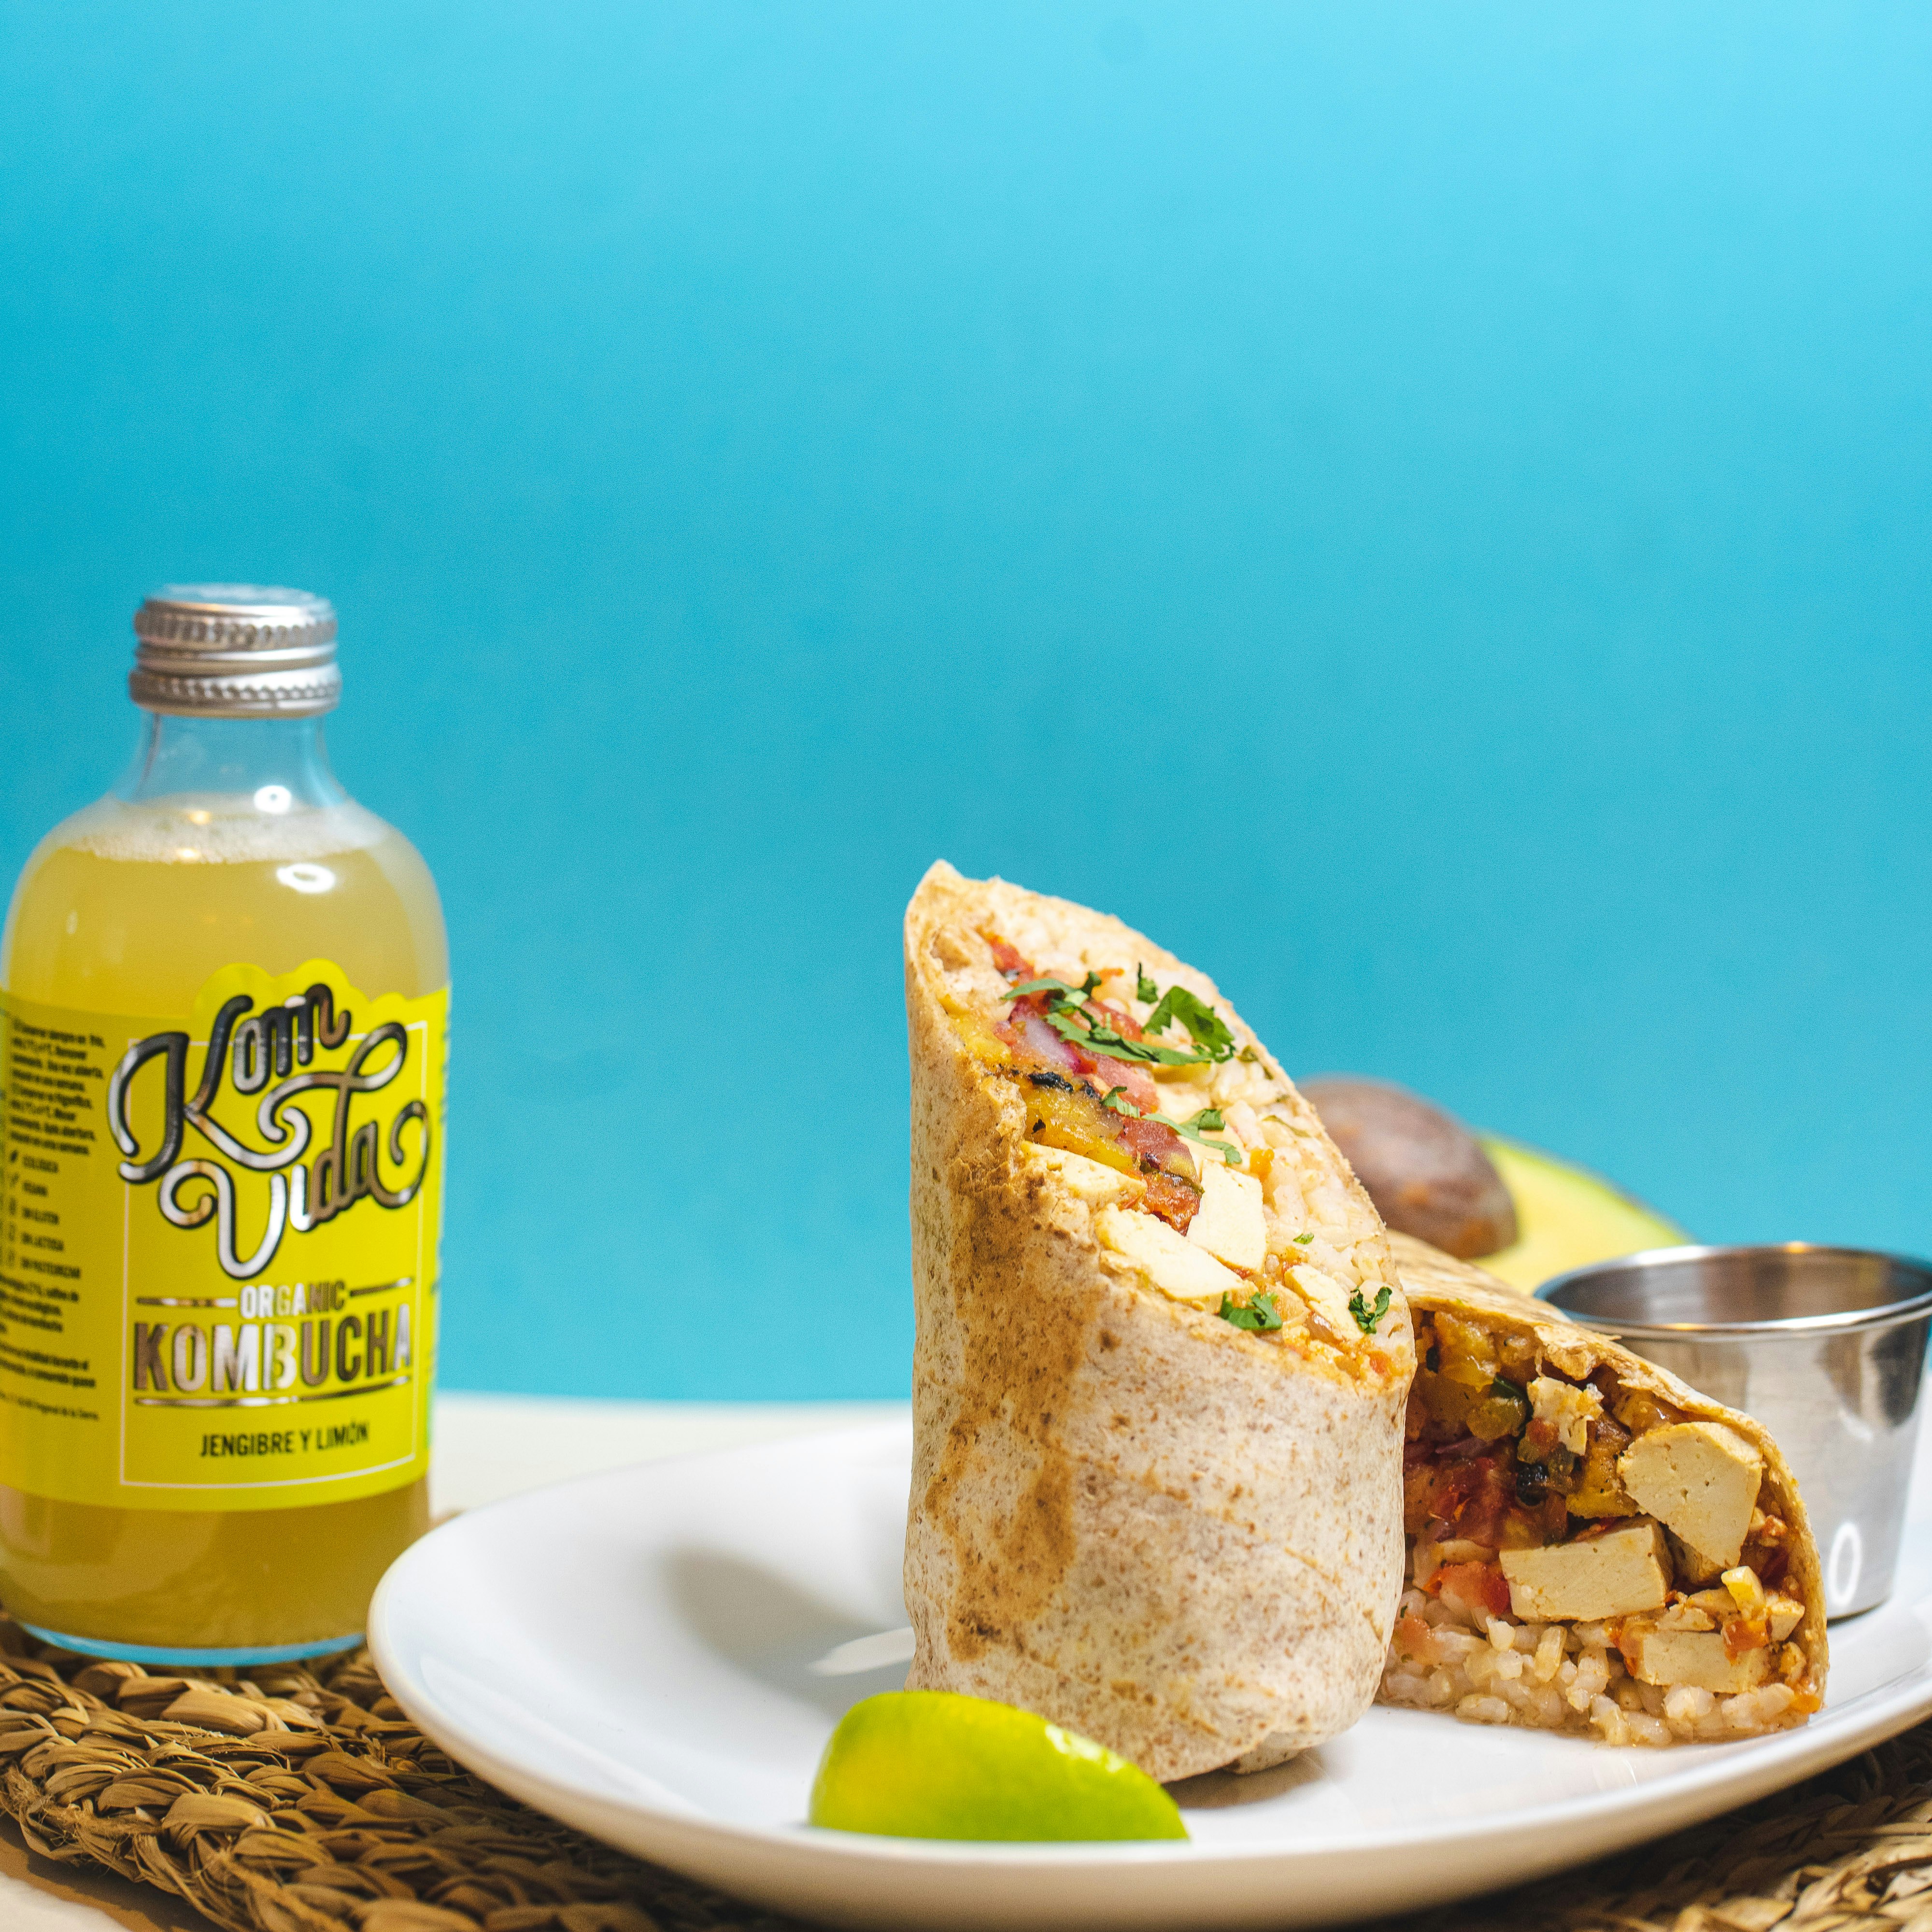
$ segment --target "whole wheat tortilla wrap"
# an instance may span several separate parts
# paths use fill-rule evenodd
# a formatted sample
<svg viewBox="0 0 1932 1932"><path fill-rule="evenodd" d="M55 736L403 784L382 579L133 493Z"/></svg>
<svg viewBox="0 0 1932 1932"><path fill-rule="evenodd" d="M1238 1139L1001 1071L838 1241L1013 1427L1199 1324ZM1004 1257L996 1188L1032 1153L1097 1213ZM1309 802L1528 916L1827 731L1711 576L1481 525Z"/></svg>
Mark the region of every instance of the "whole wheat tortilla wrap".
<svg viewBox="0 0 1932 1932"><path fill-rule="evenodd" d="M917 1326L914 1393L915 1447L904 1581L916 1646L908 1686L964 1692L1019 1705L1098 1740L1165 1781L1226 1766L1258 1769L1343 1730L1372 1701L1390 1640L1401 1580L1401 1418L1414 1360L1408 1312L1378 1219L1310 1108L1210 980L1116 920L998 880L970 881L937 864L910 904L904 934L911 1075L911 1214Z"/></svg>
<svg viewBox="0 0 1932 1932"><path fill-rule="evenodd" d="M1420 1362L1409 1400L1405 1472L1407 1584L1383 1679L1382 1700L1486 1721L1572 1732L1619 1744L1732 1739L1798 1724L1820 1706L1828 1663L1821 1566L1802 1498L1785 1457L1762 1424L1710 1400L1606 1336L1412 1238L1389 1238L1413 1313Z"/></svg>

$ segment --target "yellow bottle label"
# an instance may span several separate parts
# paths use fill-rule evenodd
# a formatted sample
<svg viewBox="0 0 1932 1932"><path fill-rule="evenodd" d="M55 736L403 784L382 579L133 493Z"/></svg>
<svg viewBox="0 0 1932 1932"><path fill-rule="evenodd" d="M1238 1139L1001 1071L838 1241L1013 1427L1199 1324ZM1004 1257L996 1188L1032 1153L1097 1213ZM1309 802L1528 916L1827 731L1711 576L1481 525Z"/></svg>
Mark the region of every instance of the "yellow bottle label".
<svg viewBox="0 0 1932 1932"><path fill-rule="evenodd" d="M0 1480L38 1495L85 1504L177 1510L273 1509L367 1497L427 1473L441 1213L448 994L368 997L326 961L278 976L238 964L213 976L185 1016L115 1016L0 997Z"/></svg>

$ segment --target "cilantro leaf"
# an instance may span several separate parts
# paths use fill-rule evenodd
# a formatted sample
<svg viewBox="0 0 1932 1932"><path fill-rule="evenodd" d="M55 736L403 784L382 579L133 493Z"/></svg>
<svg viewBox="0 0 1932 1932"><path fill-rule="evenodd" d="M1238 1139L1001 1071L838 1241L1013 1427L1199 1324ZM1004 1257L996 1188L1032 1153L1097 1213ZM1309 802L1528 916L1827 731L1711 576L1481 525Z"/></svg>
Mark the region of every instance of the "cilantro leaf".
<svg viewBox="0 0 1932 1932"><path fill-rule="evenodd" d="M1075 1017L1076 1010L1066 1004L1050 1009L1045 1017L1054 1030L1073 1043L1108 1058L1156 1065L1199 1064L1208 1057L1203 1053L1162 1046L1150 1041L1126 1040L1105 1022L1086 1012L1084 1018Z"/></svg>
<svg viewBox="0 0 1932 1932"><path fill-rule="evenodd" d="M1136 968L1136 998L1142 1001L1150 1004L1157 1003L1160 997L1159 988L1137 962Z"/></svg>
<svg viewBox="0 0 1932 1932"><path fill-rule="evenodd" d="M1380 1290L1372 1308L1366 1304L1361 1290L1358 1288L1349 1298L1348 1310L1364 1335L1374 1334L1379 1322L1388 1310L1391 1298L1391 1289L1385 1284Z"/></svg>
<svg viewBox="0 0 1932 1932"><path fill-rule="evenodd" d="M1305 1246L1311 1244L1314 1238L1312 1231L1302 1233L1293 1238L1296 1244Z"/></svg>
<svg viewBox="0 0 1932 1932"><path fill-rule="evenodd" d="M1150 1040L1123 1041L1119 1049L1113 1050L1114 1057L1134 1059L1156 1065L1178 1066L1205 1064L1210 1056L1200 1052L1167 1047Z"/></svg>
<svg viewBox="0 0 1932 1932"><path fill-rule="evenodd" d="M1228 1142L1207 1141L1202 1136L1203 1127L1220 1127L1223 1124L1217 1110L1205 1108L1184 1122L1158 1112L1149 1117L1166 1125L1191 1142L1220 1154L1227 1166L1242 1166L1244 1156L1240 1148Z"/></svg>
<svg viewBox="0 0 1932 1932"><path fill-rule="evenodd" d="M1235 1036L1212 1008L1182 986L1170 986L1145 1024L1144 1030L1151 1036L1177 1019L1185 1028L1199 1052L1197 1058L1219 1061L1230 1058L1236 1051Z"/></svg>
<svg viewBox="0 0 1932 1932"><path fill-rule="evenodd" d="M1115 1085L1100 1099L1102 1108L1130 1118L1149 1120L1166 1126L1198 1145L1220 1154L1228 1165L1240 1166L1243 1158L1240 1149L1228 1143L1206 1141L1201 1137L1202 1127L1219 1127L1222 1124L1217 1109L1204 1108L1187 1121L1178 1120L1159 1112L1143 1114L1122 1086Z"/></svg>
<svg viewBox="0 0 1932 1932"><path fill-rule="evenodd" d="M1226 1293L1216 1312L1220 1317L1234 1327L1250 1332L1274 1332L1283 1326L1280 1310L1273 1293L1265 1291L1256 1293L1247 1305L1236 1304Z"/></svg>
<svg viewBox="0 0 1932 1932"><path fill-rule="evenodd" d="M1157 1002L1144 1024L1144 1031L1151 1034L1161 1030L1171 1023L1174 1016L1174 1004L1176 994L1184 990L1176 986L1169 988Z"/></svg>
<svg viewBox="0 0 1932 1932"><path fill-rule="evenodd" d="M1060 980L1050 976L1040 978L1012 987L1002 999L1013 1000L1045 992L1058 996L1054 1004L1057 1005L1062 1002L1077 1006L1083 1004L1092 988L1091 983L1087 988L1076 988Z"/></svg>
<svg viewBox="0 0 1932 1932"><path fill-rule="evenodd" d="M1096 1022L1092 1016L1076 1008L1063 1005L1049 1010L1046 1016L1049 1024L1064 1037L1078 1045L1101 1051L1108 1042L1118 1038L1103 1022Z"/></svg>
<svg viewBox="0 0 1932 1932"><path fill-rule="evenodd" d="M1008 1001L1040 994L1048 996L1046 1018L1064 1037L1111 1057L1154 1065L1180 1066L1226 1060L1235 1052L1234 1036L1211 1008L1178 985L1161 997L1144 1031L1152 1035L1178 1019L1195 1042L1192 1051L1161 1045L1150 1039L1129 1040L1091 1010L1089 1003L1101 982L1101 975L1090 971L1079 988L1055 977L1043 976L1011 987L1002 998ZM1144 999L1154 996L1154 985L1137 966L1137 996ZM1071 1016L1076 1012L1083 1015L1084 1026Z"/></svg>
<svg viewBox="0 0 1932 1932"><path fill-rule="evenodd" d="M1225 1129L1225 1121L1221 1112L1216 1107L1203 1107L1189 1119L1186 1124L1190 1127L1207 1130L1218 1130Z"/></svg>

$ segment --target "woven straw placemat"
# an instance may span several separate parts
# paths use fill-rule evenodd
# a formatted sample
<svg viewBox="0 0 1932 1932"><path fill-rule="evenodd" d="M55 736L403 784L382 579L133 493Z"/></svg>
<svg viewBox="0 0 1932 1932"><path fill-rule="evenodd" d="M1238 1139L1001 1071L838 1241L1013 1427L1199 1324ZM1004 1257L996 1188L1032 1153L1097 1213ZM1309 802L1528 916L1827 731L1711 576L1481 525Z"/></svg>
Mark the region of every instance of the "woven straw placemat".
<svg viewBox="0 0 1932 1932"><path fill-rule="evenodd" d="M326 1666L164 1676L48 1648L0 1618L0 1802L34 1852L66 1865L99 1867L179 1898L226 1932L782 1932L793 1922L732 1900L603 1846L495 1792L453 1762L401 1715L363 1653ZM1775 1925L1814 1932L1932 1932L1932 1724L1786 1792L1669 1839L1524 1889L1396 1922L1408 1932L1766 1932Z"/></svg>

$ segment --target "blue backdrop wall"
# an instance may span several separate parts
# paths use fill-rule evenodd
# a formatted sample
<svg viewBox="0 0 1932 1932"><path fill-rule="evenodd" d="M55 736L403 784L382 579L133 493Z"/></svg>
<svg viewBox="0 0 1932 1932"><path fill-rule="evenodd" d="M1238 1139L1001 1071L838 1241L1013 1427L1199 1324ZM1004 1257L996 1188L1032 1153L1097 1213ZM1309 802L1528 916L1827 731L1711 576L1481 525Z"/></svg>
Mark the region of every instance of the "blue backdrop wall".
<svg viewBox="0 0 1932 1932"><path fill-rule="evenodd" d="M1212 970L1294 1069L1376 1071L1609 1172L1712 1238L1816 1236L1931 1249L1927 597L1932 490L1932 14L1918 5L1025 5L344 4L320 8L9 3L0 12L1 864L112 778L127 749L128 616L154 582L214 576L309 585L340 604L349 698L332 736L351 788L416 837L442 882L458 964L446 1378L458 1386L680 1396L890 1394L905 1388L910 1338L898 912L935 855L1116 909Z"/></svg>

